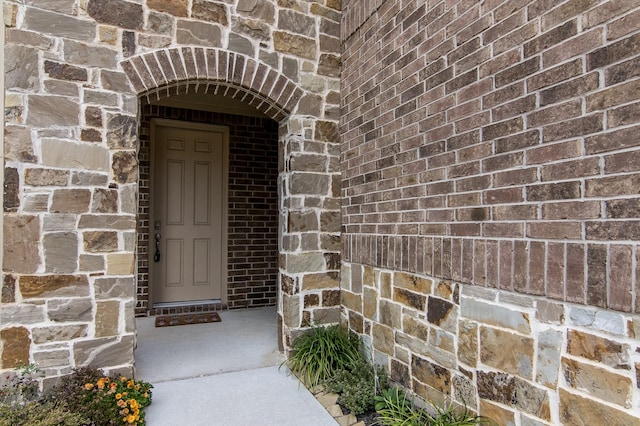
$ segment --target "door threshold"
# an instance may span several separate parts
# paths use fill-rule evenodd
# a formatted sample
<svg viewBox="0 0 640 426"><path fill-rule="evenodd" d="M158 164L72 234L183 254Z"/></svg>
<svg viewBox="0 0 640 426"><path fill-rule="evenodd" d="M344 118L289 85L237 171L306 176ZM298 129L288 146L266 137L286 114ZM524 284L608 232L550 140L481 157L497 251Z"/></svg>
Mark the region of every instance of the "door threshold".
<svg viewBox="0 0 640 426"><path fill-rule="evenodd" d="M154 303L153 306L154 309L170 308L175 307L180 307L196 305L209 304L222 303L221 299L209 299L205 300L184 301L174 302L170 302Z"/></svg>
<svg viewBox="0 0 640 426"><path fill-rule="evenodd" d="M209 300L203 300L180 302L174 302L154 303L153 308L147 312L147 316L165 315L187 313L194 313L205 312L220 311L225 309L228 307L219 299L213 299Z"/></svg>

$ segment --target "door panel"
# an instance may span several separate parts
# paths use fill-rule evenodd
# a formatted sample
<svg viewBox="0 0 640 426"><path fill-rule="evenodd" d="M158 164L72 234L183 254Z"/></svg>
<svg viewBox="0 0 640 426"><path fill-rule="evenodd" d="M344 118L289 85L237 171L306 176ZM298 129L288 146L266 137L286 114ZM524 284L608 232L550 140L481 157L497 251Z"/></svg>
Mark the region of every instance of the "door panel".
<svg viewBox="0 0 640 426"><path fill-rule="evenodd" d="M212 205L211 196L211 189L209 183L211 179L211 174L210 172L211 164L197 161L195 164L194 172L196 185L195 186L194 209L194 223L197 225L209 225L211 217L210 213L210 209Z"/></svg>
<svg viewBox="0 0 640 426"><path fill-rule="evenodd" d="M166 170L166 196L164 196L166 216L165 223L168 225L184 225L184 193L185 189L184 168L184 161L168 160ZM168 199L172 201L167 203Z"/></svg>
<svg viewBox="0 0 640 426"><path fill-rule="evenodd" d="M194 285L208 285L210 276L209 265L208 259L209 259L211 255L209 247L210 245L210 241L206 239L196 239L194 242L194 261L193 265L194 273Z"/></svg>
<svg viewBox="0 0 640 426"><path fill-rule="evenodd" d="M163 262L165 266L166 270L164 277L166 281L166 286L171 287L184 287L183 261L184 255L184 241L180 239L166 239L166 248L164 251L166 260ZM171 259L171 261L165 261Z"/></svg>
<svg viewBox="0 0 640 426"><path fill-rule="evenodd" d="M180 302L201 300L222 299L222 290L226 277L225 263L226 249L226 227L224 209L226 202L226 132L219 128L206 129L168 126L164 123L154 127L154 147L153 216L154 233L160 233L160 260L153 263L152 272L154 303Z"/></svg>

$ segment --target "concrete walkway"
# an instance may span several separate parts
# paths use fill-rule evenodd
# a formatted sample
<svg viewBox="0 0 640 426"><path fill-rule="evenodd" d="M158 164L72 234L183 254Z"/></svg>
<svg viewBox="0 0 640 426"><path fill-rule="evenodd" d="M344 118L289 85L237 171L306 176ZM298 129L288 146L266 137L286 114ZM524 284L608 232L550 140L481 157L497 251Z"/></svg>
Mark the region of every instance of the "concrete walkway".
<svg viewBox="0 0 640 426"><path fill-rule="evenodd" d="M136 353L136 378L153 383L153 403L146 409L148 426L202 425L213 426L278 425L285 426L336 426L336 422L308 390L279 366L285 357L277 351L276 308L256 308L220 312L222 322L158 328L154 328L154 317L136 319L138 337Z"/></svg>

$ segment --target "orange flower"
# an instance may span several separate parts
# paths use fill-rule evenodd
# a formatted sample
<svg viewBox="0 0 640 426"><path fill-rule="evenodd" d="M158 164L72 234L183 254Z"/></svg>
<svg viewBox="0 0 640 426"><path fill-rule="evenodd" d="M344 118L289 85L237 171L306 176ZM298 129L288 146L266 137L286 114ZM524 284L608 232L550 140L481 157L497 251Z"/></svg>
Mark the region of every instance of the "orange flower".
<svg viewBox="0 0 640 426"><path fill-rule="evenodd" d="M122 398L122 394L118 393L115 395L116 399L120 399Z"/></svg>
<svg viewBox="0 0 640 426"><path fill-rule="evenodd" d="M127 416L127 421L130 423L134 423L136 421L136 417L135 416L130 414L130 415Z"/></svg>
<svg viewBox="0 0 640 426"><path fill-rule="evenodd" d="M120 379L121 382L126 382L127 380L128 379L124 376L121 376Z"/></svg>
<svg viewBox="0 0 640 426"><path fill-rule="evenodd" d="M94 385L91 383L86 383L88 384L84 384L86 385L84 386L86 390L90 390L94 388Z"/></svg>

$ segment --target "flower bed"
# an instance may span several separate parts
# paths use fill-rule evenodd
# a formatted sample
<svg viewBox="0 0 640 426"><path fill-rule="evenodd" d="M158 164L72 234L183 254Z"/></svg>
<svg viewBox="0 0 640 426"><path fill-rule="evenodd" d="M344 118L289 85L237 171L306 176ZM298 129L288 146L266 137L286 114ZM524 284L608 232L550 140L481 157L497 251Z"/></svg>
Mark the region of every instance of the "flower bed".
<svg viewBox="0 0 640 426"><path fill-rule="evenodd" d="M151 404L151 384L123 376L115 377L105 376L100 370L85 368L77 369L71 374L61 379L59 384L47 392L39 392L37 370L32 366L19 369L4 377L4 382L0 388L0 426L19 426L23 425L36 426L110 426L115 425L146 426L144 408Z"/></svg>
<svg viewBox="0 0 640 426"><path fill-rule="evenodd" d="M426 404L426 408L421 408L398 387L391 387L384 369L378 366L373 366L363 354L363 347L361 339L353 333L335 326L314 326L305 334L300 336L293 342L291 355L284 363L308 388L315 390L322 387L322 392L314 392L319 401L331 412L336 403L340 408L334 416L343 417L347 414L354 416L347 422L353 425L353 417L366 426L374 425L393 426L397 425L412 426L470 426L494 424L490 419L480 416L464 407L457 407L453 404L442 407L434 404ZM326 392L337 394L335 400ZM332 401L321 401L330 396Z"/></svg>

